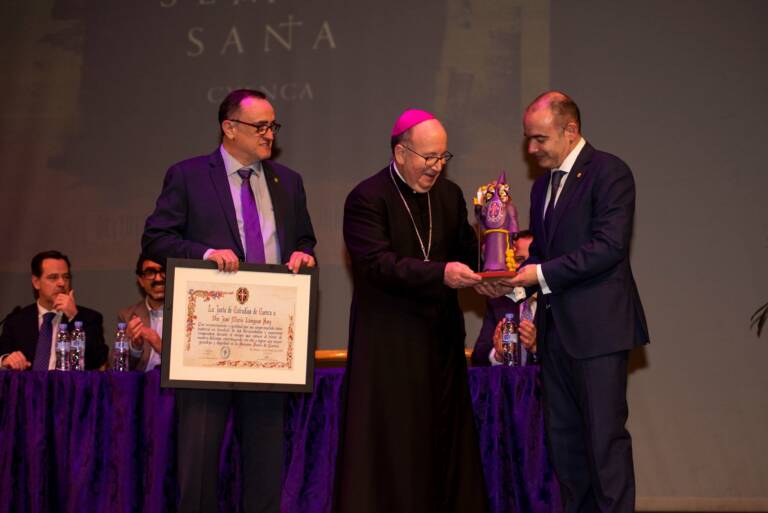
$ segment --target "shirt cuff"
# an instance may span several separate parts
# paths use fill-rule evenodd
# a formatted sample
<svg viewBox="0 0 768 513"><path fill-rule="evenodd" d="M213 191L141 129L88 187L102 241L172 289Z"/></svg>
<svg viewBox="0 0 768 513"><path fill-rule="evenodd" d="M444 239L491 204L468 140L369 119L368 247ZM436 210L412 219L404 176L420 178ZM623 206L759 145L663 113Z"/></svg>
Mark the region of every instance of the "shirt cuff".
<svg viewBox="0 0 768 513"><path fill-rule="evenodd" d="M525 299L526 299L526 293L525 288L517 286L519 287L514 287L512 291L505 296L517 303Z"/></svg>
<svg viewBox="0 0 768 513"><path fill-rule="evenodd" d="M497 361L495 357L496 353L495 348L492 348L489 354L489 360L491 364L491 366L495 366L502 365L503 362L501 362Z"/></svg>
<svg viewBox="0 0 768 513"><path fill-rule="evenodd" d="M203 260L208 260L208 256L215 250L213 248L209 248L211 249L206 250L203 256Z"/></svg>
<svg viewBox="0 0 768 513"><path fill-rule="evenodd" d="M540 288L543 294L550 294L551 292L548 286L545 278L543 274L542 267L539 263L536 266L536 270Z"/></svg>
<svg viewBox="0 0 768 513"><path fill-rule="evenodd" d="M143 352L143 347L142 349L138 349L133 346L132 342L129 342L129 347L131 354L134 358L139 358L142 356Z"/></svg>

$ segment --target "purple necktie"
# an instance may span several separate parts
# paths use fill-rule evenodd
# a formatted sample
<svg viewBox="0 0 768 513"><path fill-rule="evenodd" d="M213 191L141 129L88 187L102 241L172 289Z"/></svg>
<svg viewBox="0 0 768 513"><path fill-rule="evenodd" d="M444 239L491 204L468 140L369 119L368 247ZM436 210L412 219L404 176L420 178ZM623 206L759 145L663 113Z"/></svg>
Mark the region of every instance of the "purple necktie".
<svg viewBox="0 0 768 513"><path fill-rule="evenodd" d="M547 237L551 237L551 227L553 219L553 213L555 206L555 201L557 197L557 192L559 188L562 178L566 173L561 170L555 170L551 172L550 189L550 199L545 211L544 224L545 230Z"/></svg>
<svg viewBox="0 0 768 513"><path fill-rule="evenodd" d="M242 168L237 172L242 179L240 195L245 237L245 241L246 262L251 263L266 263L265 256L263 239L261 231L259 215L250 181L250 177L253 172L252 168Z"/></svg>
<svg viewBox="0 0 768 513"><path fill-rule="evenodd" d="M40 327L37 345L33 362L32 370L39 370L43 371L48 370L50 358L53 332L52 325L52 321L56 314L52 312L48 312L43 315L43 321Z"/></svg>

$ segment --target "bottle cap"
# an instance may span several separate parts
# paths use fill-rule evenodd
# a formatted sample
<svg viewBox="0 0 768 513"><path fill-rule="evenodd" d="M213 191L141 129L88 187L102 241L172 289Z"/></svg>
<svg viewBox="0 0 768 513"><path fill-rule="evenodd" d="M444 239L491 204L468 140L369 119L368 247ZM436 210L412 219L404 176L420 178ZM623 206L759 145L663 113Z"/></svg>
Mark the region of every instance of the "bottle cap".
<svg viewBox="0 0 768 513"><path fill-rule="evenodd" d="M65 323L60 323L59 326L59 331L65 331L68 329L68 325Z"/></svg>
<svg viewBox="0 0 768 513"><path fill-rule="evenodd" d="M117 325L118 329L123 330L125 330L127 325L127 324L123 322L119 322Z"/></svg>
<svg viewBox="0 0 768 513"><path fill-rule="evenodd" d="M83 322L81 321L76 321L75 320L74 325L76 329L81 329L83 325Z"/></svg>
<svg viewBox="0 0 768 513"><path fill-rule="evenodd" d="M512 313L506 313L505 315L505 319L508 321L512 321L514 318L514 314Z"/></svg>

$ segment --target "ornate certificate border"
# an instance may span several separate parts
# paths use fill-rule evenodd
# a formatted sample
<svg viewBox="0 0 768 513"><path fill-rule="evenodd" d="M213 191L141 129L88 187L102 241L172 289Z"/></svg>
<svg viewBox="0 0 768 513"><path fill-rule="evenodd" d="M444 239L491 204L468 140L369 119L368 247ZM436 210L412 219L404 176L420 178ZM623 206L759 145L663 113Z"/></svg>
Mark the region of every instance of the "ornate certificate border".
<svg viewBox="0 0 768 513"><path fill-rule="evenodd" d="M241 264L237 273L218 272L214 263L200 260L168 259L163 330L161 385L168 388L228 389L274 391L311 392L313 386L314 352L316 345L317 269L304 269L295 275L284 266L272 265Z"/></svg>

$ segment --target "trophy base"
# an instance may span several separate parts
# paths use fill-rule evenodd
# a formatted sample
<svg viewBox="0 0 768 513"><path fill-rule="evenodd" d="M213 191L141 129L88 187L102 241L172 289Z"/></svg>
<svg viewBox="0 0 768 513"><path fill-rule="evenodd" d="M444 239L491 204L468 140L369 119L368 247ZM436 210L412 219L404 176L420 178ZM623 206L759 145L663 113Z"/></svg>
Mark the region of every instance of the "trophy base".
<svg viewBox="0 0 768 513"><path fill-rule="evenodd" d="M484 271L477 274L482 277L484 281L497 280L507 278L512 278L517 274L516 271Z"/></svg>

